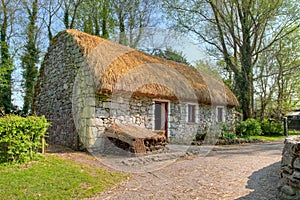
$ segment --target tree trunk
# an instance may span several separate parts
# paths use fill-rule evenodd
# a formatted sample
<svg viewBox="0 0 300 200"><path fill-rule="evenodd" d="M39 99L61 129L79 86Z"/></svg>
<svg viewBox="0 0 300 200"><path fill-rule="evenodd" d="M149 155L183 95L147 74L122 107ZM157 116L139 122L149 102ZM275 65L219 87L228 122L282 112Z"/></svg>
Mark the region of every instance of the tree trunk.
<svg viewBox="0 0 300 200"><path fill-rule="evenodd" d="M250 37L251 39L250 26L251 22L250 21L250 5L246 3L241 4L243 5L239 5L238 10L239 15L241 23L242 30L242 43L240 51L241 53L241 68L240 72L241 76L239 76L240 80L238 80L240 84L242 87L239 88L240 90L241 95L240 95L243 113L243 116L244 120L249 119L247 118L252 118L252 96L253 90L252 92L253 77L252 73L253 73L252 61L251 42Z"/></svg>

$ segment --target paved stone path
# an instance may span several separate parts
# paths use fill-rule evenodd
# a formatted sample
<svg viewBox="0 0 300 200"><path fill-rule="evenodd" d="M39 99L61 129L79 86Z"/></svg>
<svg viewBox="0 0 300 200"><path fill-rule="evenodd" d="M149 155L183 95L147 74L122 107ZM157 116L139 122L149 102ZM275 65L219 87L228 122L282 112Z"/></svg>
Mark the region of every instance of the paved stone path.
<svg viewBox="0 0 300 200"><path fill-rule="evenodd" d="M219 199L224 200L231 200L235 199L242 200L270 200L276 199L277 191L277 183L279 179L279 174L281 155L283 145L283 141L277 142L258 144L232 145L228 146L217 146L206 155L188 156L171 163L155 171L133 174L129 180L120 184L114 188L95 197L93 199L158 199L201 199L205 200L210 199L215 200Z"/></svg>

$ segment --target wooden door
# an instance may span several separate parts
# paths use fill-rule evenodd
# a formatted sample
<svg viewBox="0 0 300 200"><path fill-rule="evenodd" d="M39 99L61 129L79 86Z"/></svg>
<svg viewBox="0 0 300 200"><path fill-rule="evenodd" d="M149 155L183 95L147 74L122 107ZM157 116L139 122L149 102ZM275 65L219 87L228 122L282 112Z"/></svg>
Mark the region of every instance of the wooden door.
<svg viewBox="0 0 300 200"><path fill-rule="evenodd" d="M165 132L166 138L168 134L168 102L155 101L155 106L154 113L155 121L154 119L155 125L155 130L164 130Z"/></svg>

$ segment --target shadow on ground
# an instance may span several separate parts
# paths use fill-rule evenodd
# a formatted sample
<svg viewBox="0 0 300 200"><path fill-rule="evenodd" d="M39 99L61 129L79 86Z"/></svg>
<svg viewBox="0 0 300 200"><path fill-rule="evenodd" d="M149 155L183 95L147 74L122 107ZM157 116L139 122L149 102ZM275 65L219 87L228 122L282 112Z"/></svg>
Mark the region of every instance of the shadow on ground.
<svg viewBox="0 0 300 200"><path fill-rule="evenodd" d="M280 162L273 163L275 164L270 165L252 173L252 174L249 178L246 188L253 190L253 192L252 192L246 196L238 198L237 200L275 200L278 194L277 187L280 177L279 173L280 167Z"/></svg>

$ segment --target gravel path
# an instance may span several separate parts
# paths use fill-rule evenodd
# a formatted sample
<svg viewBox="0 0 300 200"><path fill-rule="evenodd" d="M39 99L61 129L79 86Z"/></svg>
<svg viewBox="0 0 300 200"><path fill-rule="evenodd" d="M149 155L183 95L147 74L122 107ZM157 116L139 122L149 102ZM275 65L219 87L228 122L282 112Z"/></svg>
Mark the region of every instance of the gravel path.
<svg viewBox="0 0 300 200"><path fill-rule="evenodd" d="M187 200L191 199L208 200L231 200L235 199L240 200L272 200L276 199L277 193L277 186L279 179L279 174L281 155L283 145L283 141L269 143L222 146L216 146L207 154L184 156L185 152L178 152L178 159L158 167L156 171L150 170L146 173L133 173L128 181L120 184L108 191L102 193L91 199L120 199L124 200L153 199L182 199ZM96 167L100 167L112 170L95 158L85 153L69 151L63 150L56 155L66 158L85 163ZM163 159L171 156L162 154L162 162L154 162L154 164L168 162ZM175 150L180 147L174 146ZM150 164L146 162L147 167Z"/></svg>
<svg viewBox="0 0 300 200"><path fill-rule="evenodd" d="M281 154L283 146L283 141L270 143L222 146L218 146L206 156L191 156L179 159L167 166L156 171L146 173L132 174L132 178L114 188L99 195L92 199L173 199L205 199L214 199L230 200L234 199L243 200L254 199L252 200L276 199L277 191L277 183L279 179L279 173Z"/></svg>

